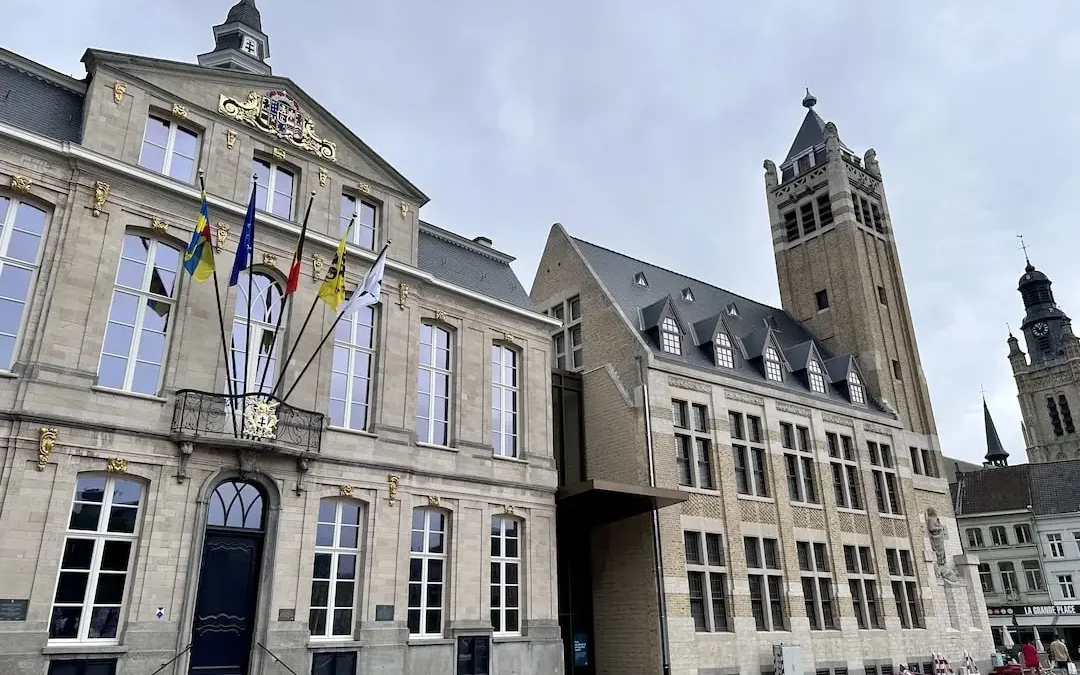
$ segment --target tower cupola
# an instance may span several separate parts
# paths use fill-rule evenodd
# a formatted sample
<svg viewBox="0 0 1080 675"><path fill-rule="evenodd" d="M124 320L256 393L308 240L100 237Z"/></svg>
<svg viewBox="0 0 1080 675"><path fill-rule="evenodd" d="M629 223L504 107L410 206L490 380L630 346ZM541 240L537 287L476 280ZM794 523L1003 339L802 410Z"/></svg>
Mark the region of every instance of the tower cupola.
<svg viewBox="0 0 1080 675"><path fill-rule="evenodd" d="M265 75L271 74L271 67L266 61L270 56L268 36L262 31L261 15L254 0L240 0L229 11L224 23L214 26L215 47L213 51L198 56L198 61L201 66L238 70Z"/></svg>

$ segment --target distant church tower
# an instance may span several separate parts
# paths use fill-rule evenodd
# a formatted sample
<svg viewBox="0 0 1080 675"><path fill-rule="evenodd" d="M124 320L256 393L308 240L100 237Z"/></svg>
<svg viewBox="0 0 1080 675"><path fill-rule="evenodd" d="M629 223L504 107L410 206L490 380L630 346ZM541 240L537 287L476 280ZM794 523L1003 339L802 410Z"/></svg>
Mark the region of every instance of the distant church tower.
<svg viewBox="0 0 1080 675"><path fill-rule="evenodd" d="M1056 305L1051 288L1052 281L1028 261L1018 286L1025 308L1025 316L1021 326L1028 354L1021 350L1018 339L1010 333L1008 339L1009 359L1017 386L1029 462L1041 462L1080 458L1080 437L1071 409L1080 403L1080 343L1072 331L1070 318Z"/></svg>
<svg viewBox="0 0 1080 675"><path fill-rule="evenodd" d="M984 464L986 466L1001 467L1008 466L1008 454L1004 449L987 405L985 398L983 399L984 420L987 448Z"/></svg>
<svg viewBox="0 0 1080 675"><path fill-rule="evenodd" d="M836 354L856 354L871 391L882 404L897 413L908 429L929 436L936 436L936 427L921 364L878 162L873 148L860 158L841 141L834 123L825 123L814 109L817 101L808 91L802 105L808 110L794 141L778 172L774 162L765 160L765 179L782 307L807 326Z"/></svg>
<svg viewBox="0 0 1080 675"><path fill-rule="evenodd" d="M264 75L271 75L271 67L266 61L270 56L268 36L262 32L261 15L253 0L241 0L230 9L224 23L214 26L215 50L198 56L198 65L238 70Z"/></svg>

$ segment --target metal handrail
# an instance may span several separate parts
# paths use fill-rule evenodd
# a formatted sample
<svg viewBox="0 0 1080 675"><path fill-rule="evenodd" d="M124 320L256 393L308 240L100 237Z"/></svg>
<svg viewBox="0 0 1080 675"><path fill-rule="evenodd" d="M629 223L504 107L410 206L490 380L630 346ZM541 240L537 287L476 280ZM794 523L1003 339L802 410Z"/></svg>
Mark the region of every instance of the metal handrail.
<svg viewBox="0 0 1080 675"><path fill-rule="evenodd" d="M162 664L159 668L154 671L149 675L156 675L173 663L192 648L193 643L189 643L185 648L176 654L168 661Z"/></svg>
<svg viewBox="0 0 1080 675"><path fill-rule="evenodd" d="M284 662L279 659L275 654L260 642L256 641L257 646L259 647L273 658L276 662L282 666L287 670L294 675L298 675L295 671Z"/></svg>

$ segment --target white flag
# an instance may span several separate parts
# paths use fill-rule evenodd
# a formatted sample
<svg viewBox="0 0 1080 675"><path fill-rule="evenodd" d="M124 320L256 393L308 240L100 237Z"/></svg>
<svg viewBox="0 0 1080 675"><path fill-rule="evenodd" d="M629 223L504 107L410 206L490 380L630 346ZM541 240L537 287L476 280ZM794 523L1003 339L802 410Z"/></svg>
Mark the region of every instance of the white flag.
<svg viewBox="0 0 1080 675"><path fill-rule="evenodd" d="M390 241L384 247L375 261L342 309L341 316L346 317L361 308L376 304L380 298L382 278L383 278L386 260L386 254Z"/></svg>

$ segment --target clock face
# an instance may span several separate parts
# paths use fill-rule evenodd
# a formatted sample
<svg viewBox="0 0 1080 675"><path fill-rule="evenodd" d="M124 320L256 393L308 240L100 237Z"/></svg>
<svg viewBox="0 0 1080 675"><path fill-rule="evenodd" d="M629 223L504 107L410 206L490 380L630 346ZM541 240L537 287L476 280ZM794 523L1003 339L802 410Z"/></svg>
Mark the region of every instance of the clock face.
<svg viewBox="0 0 1080 675"><path fill-rule="evenodd" d="M1032 329L1032 333L1037 337L1044 337L1048 334L1049 330L1048 325L1044 322L1039 322L1034 325Z"/></svg>
<svg viewBox="0 0 1080 675"><path fill-rule="evenodd" d="M243 38L242 49L245 53L252 55L257 55L257 44L255 40L249 36L246 36Z"/></svg>

